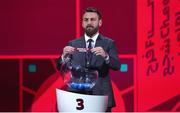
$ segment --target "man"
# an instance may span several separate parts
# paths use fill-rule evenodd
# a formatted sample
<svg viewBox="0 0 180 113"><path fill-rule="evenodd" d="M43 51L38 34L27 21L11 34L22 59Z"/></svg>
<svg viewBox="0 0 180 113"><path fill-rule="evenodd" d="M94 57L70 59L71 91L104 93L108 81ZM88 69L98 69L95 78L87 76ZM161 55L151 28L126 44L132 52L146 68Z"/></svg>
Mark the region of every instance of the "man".
<svg viewBox="0 0 180 113"><path fill-rule="evenodd" d="M71 55L71 58L72 62L75 62L80 65L87 68L92 68L97 70L99 74L99 76L96 84L91 91L92 96L93 95L108 95L108 107L107 111L110 112L111 108L115 106L115 102L111 83L109 75L109 69L118 70L119 70L120 65L115 45L113 40L106 37L100 34L99 33L99 29L102 25L102 19L101 15L97 9L92 7L88 7L83 14L82 21L82 26L84 30L84 36L80 37L80 38L73 40L68 43L68 46L64 47L62 56L59 58L58 63L58 67L60 67L62 60L66 59L67 56ZM89 56L87 53L83 52L76 52L76 48L90 48L91 55ZM74 91L70 89L69 89L69 91ZM73 92L77 92L79 91L75 91ZM91 93L86 93L89 94Z"/></svg>

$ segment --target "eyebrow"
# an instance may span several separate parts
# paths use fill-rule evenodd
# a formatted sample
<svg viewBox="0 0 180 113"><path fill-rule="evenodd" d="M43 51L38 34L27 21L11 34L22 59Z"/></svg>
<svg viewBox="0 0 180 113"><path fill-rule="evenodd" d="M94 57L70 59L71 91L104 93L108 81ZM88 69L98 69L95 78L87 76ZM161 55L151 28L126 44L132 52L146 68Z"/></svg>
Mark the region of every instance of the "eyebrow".
<svg viewBox="0 0 180 113"><path fill-rule="evenodd" d="M82 18L86 20L91 19L97 19L93 17L91 18Z"/></svg>

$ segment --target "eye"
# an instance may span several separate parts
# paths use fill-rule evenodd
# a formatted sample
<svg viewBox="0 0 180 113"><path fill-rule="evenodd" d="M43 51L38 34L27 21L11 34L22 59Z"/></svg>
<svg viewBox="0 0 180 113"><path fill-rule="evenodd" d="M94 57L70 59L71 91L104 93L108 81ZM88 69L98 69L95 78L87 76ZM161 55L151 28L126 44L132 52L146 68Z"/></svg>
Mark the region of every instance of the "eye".
<svg viewBox="0 0 180 113"><path fill-rule="evenodd" d="M88 21L88 18L85 18L82 20L87 21Z"/></svg>
<svg viewBox="0 0 180 113"><path fill-rule="evenodd" d="M96 19L95 18L91 18L91 21L96 21Z"/></svg>

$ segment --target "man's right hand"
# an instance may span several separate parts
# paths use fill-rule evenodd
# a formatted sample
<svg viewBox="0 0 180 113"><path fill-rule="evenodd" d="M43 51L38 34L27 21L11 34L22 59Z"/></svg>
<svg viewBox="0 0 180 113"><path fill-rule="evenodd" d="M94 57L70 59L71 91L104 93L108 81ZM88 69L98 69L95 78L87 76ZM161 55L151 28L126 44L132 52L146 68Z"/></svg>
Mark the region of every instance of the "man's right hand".
<svg viewBox="0 0 180 113"><path fill-rule="evenodd" d="M63 57L64 57L68 54L73 54L75 52L75 48L71 46L65 46L63 50Z"/></svg>

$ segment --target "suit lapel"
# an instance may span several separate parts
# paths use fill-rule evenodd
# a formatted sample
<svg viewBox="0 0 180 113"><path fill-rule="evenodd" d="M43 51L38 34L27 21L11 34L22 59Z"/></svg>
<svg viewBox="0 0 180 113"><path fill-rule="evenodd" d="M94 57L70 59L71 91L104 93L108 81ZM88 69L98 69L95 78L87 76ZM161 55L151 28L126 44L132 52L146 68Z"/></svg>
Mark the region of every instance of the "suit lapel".
<svg viewBox="0 0 180 113"><path fill-rule="evenodd" d="M98 47L103 45L102 39L102 35L101 37L100 33L96 41L95 47Z"/></svg>
<svg viewBox="0 0 180 113"><path fill-rule="evenodd" d="M102 35L101 37L100 33L96 41L95 47L99 47L99 46L103 47ZM91 65L94 66L97 59L97 57L94 53L92 56Z"/></svg>
<svg viewBox="0 0 180 113"><path fill-rule="evenodd" d="M80 38L80 45L77 47L82 48L86 48L86 44L84 36Z"/></svg>

